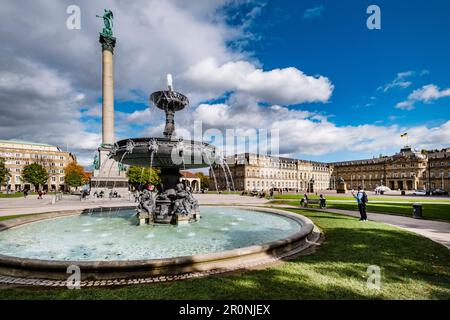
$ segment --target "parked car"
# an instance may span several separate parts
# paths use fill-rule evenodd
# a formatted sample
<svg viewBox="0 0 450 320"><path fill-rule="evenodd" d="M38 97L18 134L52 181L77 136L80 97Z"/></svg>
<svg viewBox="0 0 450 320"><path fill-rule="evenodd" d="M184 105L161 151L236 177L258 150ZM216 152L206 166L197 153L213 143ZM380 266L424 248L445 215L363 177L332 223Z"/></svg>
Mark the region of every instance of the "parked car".
<svg viewBox="0 0 450 320"><path fill-rule="evenodd" d="M431 189L430 192L431 195L438 195L436 196L443 195L447 195L448 193L448 192L441 189Z"/></svg>
<svg viewBox="0 0 450 320"><path fill-rule="evenodd" d="M428 194L426 190L422 189L424 190L415 190L413 193L413 195L418 196L426 196Z"/></svg>

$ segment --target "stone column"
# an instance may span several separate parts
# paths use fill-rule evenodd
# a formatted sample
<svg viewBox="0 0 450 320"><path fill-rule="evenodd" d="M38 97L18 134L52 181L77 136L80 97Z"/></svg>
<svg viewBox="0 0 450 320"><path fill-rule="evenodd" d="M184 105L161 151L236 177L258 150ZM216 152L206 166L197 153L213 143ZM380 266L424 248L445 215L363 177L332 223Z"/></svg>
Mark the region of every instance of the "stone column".
<svg viewBox="0 0 450 320"><path fill-rule="evenodd" d="M113 146L115 141L114 132L114 85L113 62L113 57L116 41L115 37L111 37L100 34L100 42L102 45L102 107L102 147L109 147Z"/></svg>

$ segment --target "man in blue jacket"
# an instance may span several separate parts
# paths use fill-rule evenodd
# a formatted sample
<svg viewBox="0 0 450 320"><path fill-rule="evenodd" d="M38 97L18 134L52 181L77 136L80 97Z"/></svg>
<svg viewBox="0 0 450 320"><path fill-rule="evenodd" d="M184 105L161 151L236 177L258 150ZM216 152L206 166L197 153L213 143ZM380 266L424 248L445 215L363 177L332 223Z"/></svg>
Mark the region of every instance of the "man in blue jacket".
<svg viewBox="0 0 450 320"><path fill-rule="evenodd" d="M368 201L368 199L367 195L364 190L360 187L358 187L358 192L356 195L352 192L353 197L356 199L358 206L359 211L361 216L360 221L367 221L366 205Z"/></svg>

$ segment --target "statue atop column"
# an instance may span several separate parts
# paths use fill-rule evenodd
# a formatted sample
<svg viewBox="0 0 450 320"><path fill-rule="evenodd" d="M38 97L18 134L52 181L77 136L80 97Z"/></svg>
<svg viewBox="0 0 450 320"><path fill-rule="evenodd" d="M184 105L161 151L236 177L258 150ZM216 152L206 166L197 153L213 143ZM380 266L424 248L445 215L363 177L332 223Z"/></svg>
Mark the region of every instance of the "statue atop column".
<svg viewBox="0 0 450 320"><path fill-rule="evenodd" d="M108 9L104 9L104 13L103 16L96 15L96 17L101 18L104 20L104 26L102 34L107 37L112 37L113 35L112 29L113 25L113 17L114 19L113 13L112 11Z"/></svg>
<svg viewBox="0 0 450 320"><path fill-rule="evenodd" d="M113 53L116 42L116 38L112 36L114 35L112 30L113 26L113 22L114 16L112 11L108 9L104 9L104 13L103 16L96 15L96 17L101 18L102 18L104 22L104 26L103 30L100 34L100 43L101 43L104 50L108 50Z"/></svg>

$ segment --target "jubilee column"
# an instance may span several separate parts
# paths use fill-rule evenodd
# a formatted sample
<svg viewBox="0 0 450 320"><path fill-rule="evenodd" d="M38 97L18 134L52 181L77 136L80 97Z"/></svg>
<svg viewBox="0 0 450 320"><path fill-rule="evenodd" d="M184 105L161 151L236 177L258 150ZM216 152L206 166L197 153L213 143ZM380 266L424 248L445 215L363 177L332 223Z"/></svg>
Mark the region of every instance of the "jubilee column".
<svg viewBox="0 0 450 320"><path fill-rule="evenodd" d="M105 10L105 14L102 18L104 19L105 27L100 35L99 41L102 46L102 103L102 147L109 148L113 146L115 141L114 132L114 58L114 50L116 43L116 39L112 33L112 23L113 15L110 10Z"/></svg>
<svg viewBox="0 0 450 320"><path fill-rule="evenodd" d="M91 192L109 192L113 190L123 194L128 191L128 183L122 166L109 156L113 150L115 142L114 117L114 51L116 43L116 39L113 35L112 29L113 25L113 14L111 10L105 9L103 16L96 16L104 20L104 26L103 30L100 34L99 41L102 48L102 142L94 161L94 174L91 180Z"/></svg>

